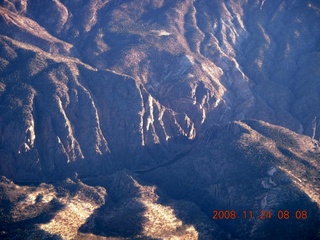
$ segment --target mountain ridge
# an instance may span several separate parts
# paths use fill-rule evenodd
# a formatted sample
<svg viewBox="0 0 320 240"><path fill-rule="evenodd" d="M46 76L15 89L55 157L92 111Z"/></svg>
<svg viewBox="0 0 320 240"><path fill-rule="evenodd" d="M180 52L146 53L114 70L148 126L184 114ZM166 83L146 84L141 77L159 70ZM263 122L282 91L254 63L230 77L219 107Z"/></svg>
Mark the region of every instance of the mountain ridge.
<svg viewBox="0 0 320 240"><path fill-rule="evenodd" d="M320 21L320 6L318 1L218 0L208 2L200 0L181 0L173 2L160 0L127 1L109 0L72 1L66 0L0 0L0 175L4 176L0 182L0 220L5 223L1 237L25 237L19 229L33 229L26 232L32 236L78 239L114 238L161 239L178 238L199 239L280 239L285 238L319 239L320 170L319 147L319 99ZM251 209L255 215L263 210L272 210L272 220L246 219L240 214ZM281 209L290 211L291 217L304 209L309 213L305 222L299 219L281 220L277 214ZM213 220L213 210L222 211L235 210L240 218L233 221L225 219ZM81 221L76 223L67 220L68 214L81 217ZM25 206L29 211L17 211L18 206ZM99 198L90 198L98 192Z"/></svg>

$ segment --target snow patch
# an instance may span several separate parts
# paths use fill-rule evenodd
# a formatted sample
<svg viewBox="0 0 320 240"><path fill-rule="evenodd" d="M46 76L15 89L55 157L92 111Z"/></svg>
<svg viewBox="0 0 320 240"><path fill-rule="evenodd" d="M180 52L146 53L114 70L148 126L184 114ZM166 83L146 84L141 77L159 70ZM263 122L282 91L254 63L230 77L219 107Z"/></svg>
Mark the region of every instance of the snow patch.
<svg viewBox="0 0 320 240"><path fill-rule="evenodd" d="M150 115L148 116L147 121L146 130L148 131L151 123L152 125L154 121L154 119L153 110L154 112L153 103L153 99L151 95L149 95L148 100L149 111Z"/></svg>
<svg viewBox="0 0 320 240"><path fill-rule="evenodd" d="M171 35L171 33L164 30L153 30L149 31L152 32L152 33L158 36L167 36Z"/></svg>
<svg viewBox="0 0 320 240"><path fill-rule="evenodd" d="M202 107L202 118L201 123L202 125L205 121L206 117L206 111L204 107Z"/></svg>
<svg viewBox="0 0 320 240"><path fill-rule="evenodd" d="M216 108L219 104L221 100L222 99L218 98L214 105L214 108Z"/></svg>

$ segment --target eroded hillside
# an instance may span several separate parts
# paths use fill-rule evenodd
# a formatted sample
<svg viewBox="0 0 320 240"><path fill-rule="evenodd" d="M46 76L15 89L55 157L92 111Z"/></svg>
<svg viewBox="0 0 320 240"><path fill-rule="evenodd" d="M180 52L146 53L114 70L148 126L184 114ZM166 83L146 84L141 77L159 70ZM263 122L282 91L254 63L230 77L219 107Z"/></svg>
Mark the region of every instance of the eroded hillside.
<svg viewBox="0 0 320 240"><path fill-rule="evenodd" d="M318 138L318 115L316 107L319 102L317 89L320 28L315 24L319 19L319 9L316 1L214 1L210 3L203 1L103 1L93 0L82 4L69 1L5 1L1 3L1 90L2 105L4 109L1 115L2 155L9 163L27 151L34 163L31 168L53 171L55 162L70 163L82 159L98 162L94 159L115 157L117 164L107 163L108 168L134 167L140 164L148 167L169 159L181 149L180 143L193 139L212 124L222 124L230 121L251 118L267 121L313 137ZM13 111L22 117L13 121L9 118ZM9 101L16 110L8 110ZM11 173L14 167L6 164Z"/></svg>
<svg viewBox="0 0 320 240"><path fill-rule="evenodd" d="M177 238L192 239L282 239L278 236L319 239L319 151L320 57L320 5L318 1L287 0L227 0L223 1L183 0L176 1L154 0L131 1L108 0L73 1L65 0L1 0L0 5L0 175L6 176L1 183L5 193L1 199L1 221L7 221L4 237L22 237L20 229L32 226L35 236L48 236L66 239L124 238L163 239ZM310 213L308 221L292 221L244 219L237 221L212 221L213 209L234 209L238 211L270 209L275 213L281 209L299 210L304 209ZM88 196L78 199L57 195L57 187L67 178L72 178L68 184L81 186L79 192L94 192L101 187L111 193L111 199L102 194L98 204ZM72 223L67 220L68 215L78 216L80 222ZM21 188L30 195L19 198L11 197L21 194ZM18 212L20 205L31 210ZM123 222L128 211L133 216ZM44 194L38 200L33 192ZM38 185L42 182L50 182L55 185ZM32 187L23 184L37 184Z"/></svg>

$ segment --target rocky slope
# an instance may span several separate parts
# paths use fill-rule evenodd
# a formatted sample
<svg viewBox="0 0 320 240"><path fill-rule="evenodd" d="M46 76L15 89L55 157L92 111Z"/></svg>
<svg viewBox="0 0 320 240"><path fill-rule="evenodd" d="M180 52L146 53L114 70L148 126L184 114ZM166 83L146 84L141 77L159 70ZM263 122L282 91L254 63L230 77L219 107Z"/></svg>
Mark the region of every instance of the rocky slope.
<svg viewBox="0 0 320 240"><path fill-rule="evenodd" d="M15 238L22 239L62 239L73 239L78 233L78 229L85 223L87 218L98 208L105 203L106 193L105 189L101 187L90 187L78 181L74 182L69 179L54 185L43 183L37 186L19 186L2 176L0 184L1 198L0 196L1 216L1 239L11 239Z"/></svg>
<svg viewBox="0 0 320 240"><path fill-rule="evenodd" d="M164 166L139 172L140 177L164 189L175 199L184 199L196 203L208 216L212 216L212 210L235 210L242 220L215 220L218 225L229 230L234 239L265 239L269 238L280 239L285 236L289 239L294 239L297 235L304 239L319 238L319 223L320 190L319 173L320 169L319 148L319 142L292 132L287 129L261 122L251 120L242 122L236 122L210 128L199 142L195 144L189 153ZM308 209L308 221L301 221L290 218L290 224L286 224L276 216L279 210L287 210L291 212L291 217L300 208ZM242 212L252 210L259 219L243 219ZM261 210L269 210L273 213L270 219L263 220L259 218Z"/></svg>
<svg viewBox="0 0 320 240"><path fill-rule="evenodd" d="M1 118L1 155L4 160L1 163L3 173L10 177L20 181L35 180L32 175L37 171L39 181L44 175L47 179L63 176L74 168L82 174L89 174L90 169L86 168L89 172L83 172L83 165L92 165L91 173L99 169L107 171L121 167L131 167L151 164L158 159L147 162L136 162L136 156L144 156L150 158L148 152L143 147L151 146L156 154L170 155L171 149L166 151L161 149L161 144L166 145L172 136L181 136L190 139L194 138L194 124L186 114L176 112L163 106L148 93L144 87L139 85L130 77L110 71L95 69L74 58L57 55L53 55L31 45L21 43L6 37L1 37L2 50L5 54L7 64L2 71ZM130 161L124 160L134 154L134 158ZM114 163L110 159L121 159Z"/></svg>
<svg viewBox="0 0 320 240"><path fill-rule="evenodd" d="M215 126L208 129L202 138L189 149L172 160L150 169L139 170L135 172L124 170L108 175L90 177L79 180L76 174L72 180L50 184L36 183L36 186L19 186L3 177L1 183L1 221L5 223L2 228L2 236L9 239L13 236L51 237L55 236L64 239L121 239L129 238L142 239L280 239L284 236L289 239L319 239L320 210L319 183L320 154L319 142L308 137L297 134L284 128L259 121L249 120L230 123L223 126ZM214 210L234 210L237 214L236 219L212 219ZM290 219L279 219L279 211L290 211ZM302 219L296 216L297 211L306 211L306 218ZM261 219L261 211L272 212L265 216ZM51 209L53 203L60 207L55 210ZM243 211L247 211L247 217L243 216ZM251 210L253 217L248 217Z"/></svg>
<svg viewBox="0 0 320 240"><path fill-rule="evenodd" d="M207 218L193 202L171 200L155 186L142 185L133 177L133 173L122 171L104 178L85 179L92 184L97 182L109 188L108 193L104 187L90 187L77 179L73 181L69 179L53 184L42 184L35 186L17 185L3 176L0 182L0 196L1 222L0 233L1 239L10 239L15 238L28 239L120 239L133 237L137 239L161 239L165 238L196 239L201 235L211 239L213 235L218 234L224 239L229 239L226 232ZM195 225L189 224L181 220L181 216L186 216L192 214Z"/></svg>
<svg viewBox="0 0 320 240"><path fill-rule="evenodd" d="M299 235L301 239L319 238L319 172L319 111L320 97L318 80L320 76L320 6L318 1L283 0L231 0L219 1L186 0L172 1L155 0L129 1L107 0L74 1L64 0L0 0L0 173L18 184L49 182L60 184L64 179L76 176L94 188L103 185L117 203L94 205L98 213L88 212L73 230L72 237L48 225L31 225L63 238L110 237L162 238L219 239L277 239L280 233L287 238ZM308 221L279 222L275 219L269 221L243 220L236 222L211 220L213 209L234 209L241 212L247 209L258 211L264 208L276 211L290 207L292 211L303 208L311 212ZM123 227L123 216L128 210L135 216ZM18 204L20 200L9 198L6 203ZM13 212L0 211L3 215L12 217ZM47 185L49 197L55 190ZM281 226L278 233L273 227L276 223ZM45 210L33 202L40 212ZM110 214L104 214L105 209L112 210ZM154 227L164 225L164 230ZM306 234L302 229L311 229Z"/></svg>
<svg viewBox="0 0 320 240"><path fill-rule="evenodd" d="M290 1L216 1L209 3L202 1L179 1L174 3L162 1L92 1L82 4L69 1L6 1L1 3L1 101L3 109L1 116L2 154L11 175L27 179L28 173L17 174L18 169L10 162L17 161L19 153L28 152L32 164L31 169L42 169L51 173L56 162L66 163L81 162L80 159L110 159L108 152L116 159L116 164L101 164L110 168L133 167L140 164L148 166L170 158L181 149L180 142L193 139L210 125L248 118L258 119L286 127L297 132L318 138L318 115L316 107L319 102L317 89L320 28L315 22L319 21L319 9L316 2ZM13 122L9 114L23 116ZM9 102L18 110L7 109Z"/></svg>

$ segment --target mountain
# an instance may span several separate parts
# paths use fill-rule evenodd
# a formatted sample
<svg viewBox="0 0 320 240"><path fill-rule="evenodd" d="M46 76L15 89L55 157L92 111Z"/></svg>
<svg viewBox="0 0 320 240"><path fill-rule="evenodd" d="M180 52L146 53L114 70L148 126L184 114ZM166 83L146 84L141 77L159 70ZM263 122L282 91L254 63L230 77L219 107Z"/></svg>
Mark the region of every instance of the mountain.
<svg viewBox="0 0 320 240"><path fill-rule="evenodd" d="M320 68L320 1L286 0L246 0L185 0L173 1L155 0L129 1L107 0L74 1L62 0L0 0L0 161L1 189L0 208L2 227L1 237L9 239L13 238L102 239L106 238L169 239L294 239L320 239L320 159L319 140ZM215 211L236 211L237 219L212 219ZM283 219L283 211L290 211L290 219ZM80 219L75 224L67 217ZM266 212L266 219L258 218ZM245 219L244 214L255 215Z"/></svg>
<svg viewBox="0 0 320 240"><path fill-rule="evenodd" d="M316 238L319 227L319 211L320 201L319 192L320 188L319 177L320 165L318 141L313 140L308 137L299 135L281 127L262 122L248 120L243 122L236 122L221 126L210 128L199 142L195 144L188 154L165 166L142 172L140 177L167 191L175 199L184 199L195 203L201 210L209 215L212 210L233 210L242 216L243 211L252 210L258 218L251 221L223 220L215 220L218 225L229 231L235 239L265 239L269 238L282 239L294 239L298 236L302 239L311 239ZM302 208L308 208L308 221L301 222L293 219L297 209ZM291 215L289 223L284 223L278 210L289 211ZM260 219L262 210L271 211L272 216L268 219ZM309 232L305 232L307 228Z"/></svg>

